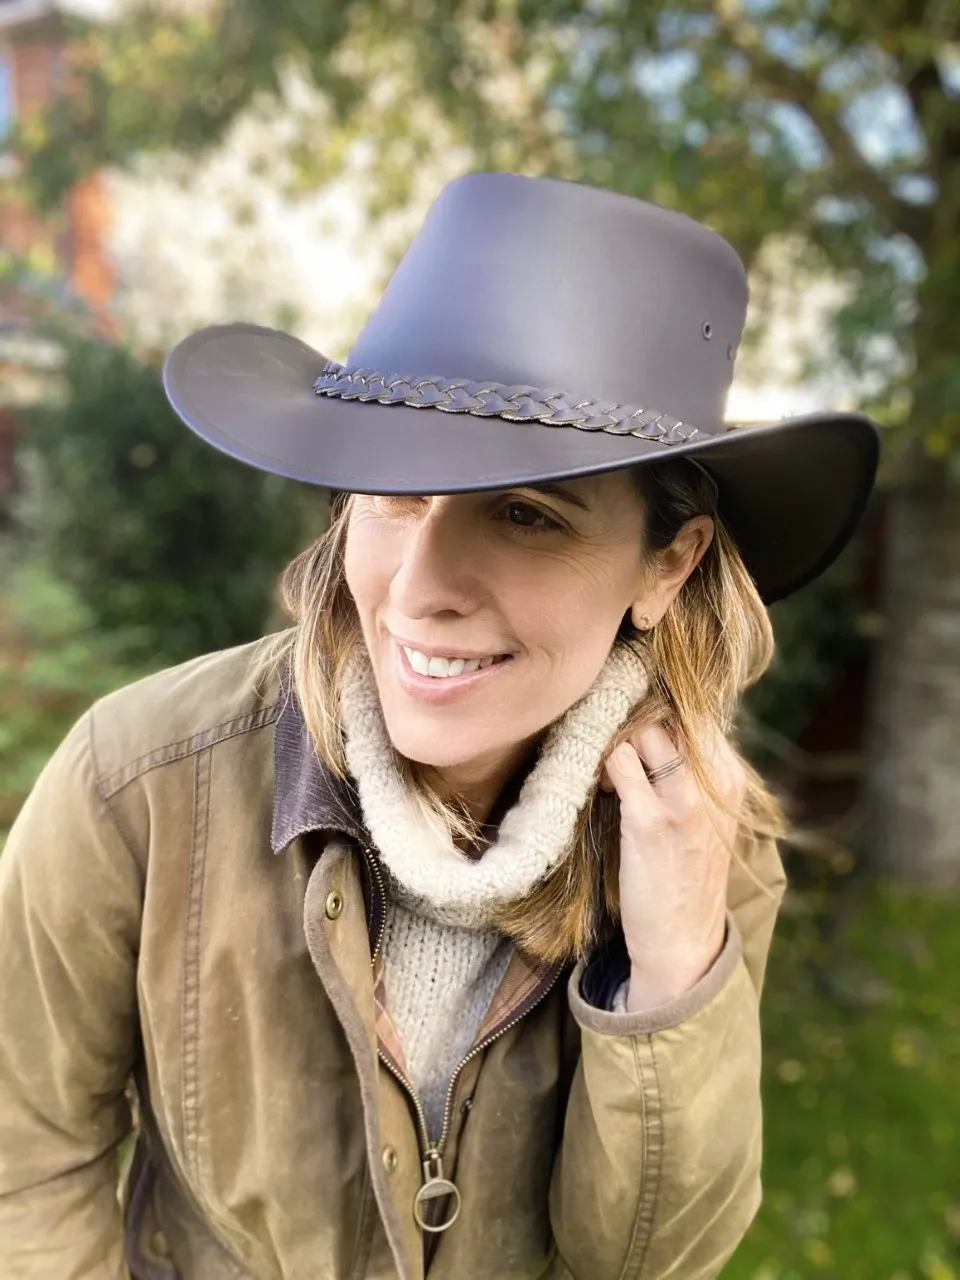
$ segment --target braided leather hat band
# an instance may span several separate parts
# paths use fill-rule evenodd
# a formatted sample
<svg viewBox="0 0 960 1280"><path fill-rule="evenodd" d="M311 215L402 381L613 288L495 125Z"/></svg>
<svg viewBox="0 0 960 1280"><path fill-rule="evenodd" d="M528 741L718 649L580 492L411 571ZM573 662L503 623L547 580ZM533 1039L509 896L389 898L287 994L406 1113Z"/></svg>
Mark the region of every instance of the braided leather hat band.
<svg viewBox="0 0 960 1280"><path fill-rule="evenodd" d="M699 432L673 416L650 409L595 400L576 400L560 391L546 391L528 386L432 377L411 377L362 368L353 368L330 361L314 384L315 394L347 400L373 401L383 404L401 403L415 408L434 408L445 412L466 413L518 422L535 422L553 426L568 426L620 436L631 436L668 446L686 443L698 438Z"/></svg>

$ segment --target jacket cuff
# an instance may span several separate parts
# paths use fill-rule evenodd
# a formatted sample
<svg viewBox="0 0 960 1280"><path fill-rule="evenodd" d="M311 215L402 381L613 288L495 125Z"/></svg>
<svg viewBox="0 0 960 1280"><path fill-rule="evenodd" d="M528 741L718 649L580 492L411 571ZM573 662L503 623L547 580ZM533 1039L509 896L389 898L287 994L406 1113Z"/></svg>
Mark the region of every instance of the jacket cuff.
<svg viewBox="0 0 960 1280"><path fill-rule="evenodd" d="M693 1017L713 1001L724 987L739 964L742 952L741 939L733 916L727 912L725 944L710 969L690 990L671 1002L640 1013L614 1012L614 1004L617 993L630 976L630 966L622 936L589 962L580 962L570 976L568 995L571 1012L580 1026L599 1033L620 1036L649 1035L678 1025Z"/></svg>

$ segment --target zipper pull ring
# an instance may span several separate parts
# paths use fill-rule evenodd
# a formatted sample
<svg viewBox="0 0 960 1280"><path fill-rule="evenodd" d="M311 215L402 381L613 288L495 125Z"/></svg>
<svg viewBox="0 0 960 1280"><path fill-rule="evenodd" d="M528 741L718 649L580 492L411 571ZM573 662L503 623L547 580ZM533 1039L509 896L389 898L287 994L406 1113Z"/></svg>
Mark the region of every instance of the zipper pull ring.
<svg viewBox="0 0 960 1280"><path fill-rule="evenodd" d="M422 1164L424 1181L415 1198L413 1208L414 1217L421 1230L433 1234L444 1232L457 1220L461 1209L461 1195L455 1184L444 1177L441 1153L435 1149L430 1149L425 1154ZM446 1214L439 1222L429 1221L435 1216L431 1211L432 1207L438 1200L451 1201L445 1206Z"/></svg>

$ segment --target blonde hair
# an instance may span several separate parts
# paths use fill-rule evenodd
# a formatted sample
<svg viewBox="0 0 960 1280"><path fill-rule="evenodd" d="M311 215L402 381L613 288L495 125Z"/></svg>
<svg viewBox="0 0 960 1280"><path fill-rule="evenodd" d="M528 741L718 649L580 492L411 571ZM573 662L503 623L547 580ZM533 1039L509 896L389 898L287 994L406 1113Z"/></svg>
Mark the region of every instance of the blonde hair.
<svg viewBox="0 0 960 1280"><path fill-rule="evenodd" d="M651 677L649 691L618 736L618 741L655 722L667 724L696 780L719 811L730 808L710 764L717 731L729 738L740 694L763 674L773 657L774 641L767 611L733 541L717 511L717 488L711 476L697 464L683 458L635 468L633 474L645 508L647 548L653 558L671 544L684 521L702 513L714 517L714 539L660 622L649 632L640 633L625 618L617 638L633 646L646 662ZM340 679L348 655L364 640L345 576L344 555L352 498L340 496L327 531L289 565L281 581L282 602L295 622L290 649L292 681L320 761L339 778L347 777L338 694ZM547 963L584 956L619 915L619 830L617 797L599 790L599 776L593 798L578 818L569 855L522 900L503 907L495 923L529 956ZM444 836L462 842L475 842L481 834L467 812L442 799L430 786L427 769L398 755L397 766L429 825ZM740 757L747 781L732 852L735 857L757 839L780 835L786 827L782 810L757 773Z"/></svg>

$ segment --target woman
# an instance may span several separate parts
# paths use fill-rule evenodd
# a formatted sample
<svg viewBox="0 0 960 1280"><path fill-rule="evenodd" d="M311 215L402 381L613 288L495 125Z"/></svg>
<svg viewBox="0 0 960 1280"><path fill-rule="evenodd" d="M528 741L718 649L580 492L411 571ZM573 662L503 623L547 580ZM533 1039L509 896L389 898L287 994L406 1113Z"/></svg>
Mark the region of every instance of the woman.
<svg viewBox="0 0 960 1280"><path fill-rule="evenodd" d="M251 326L216 327L184 340L167 361L167 392L188 426L248 463L339 490L332 526L286 573L291 632L162 673L99 702L63 742L24 808L0 864L0 1271L7 1280L255 1277L273 1280L714 1277L735 1248L760 1202L759 993L783 877L775 845L778 807L726 739L738 693L767 666L773 645L764 604L809 581L839 553L863 509L876 467L875 428L857 415L821 415L728 434L721 417L747 301L743 268L726 242L686 219L628 198L553 181L480 174L446 188L359 340L348 367L331 364L291 337ZM136 1152L118 1204L116 1150L132 1126L136 1107Z"/></svg>

